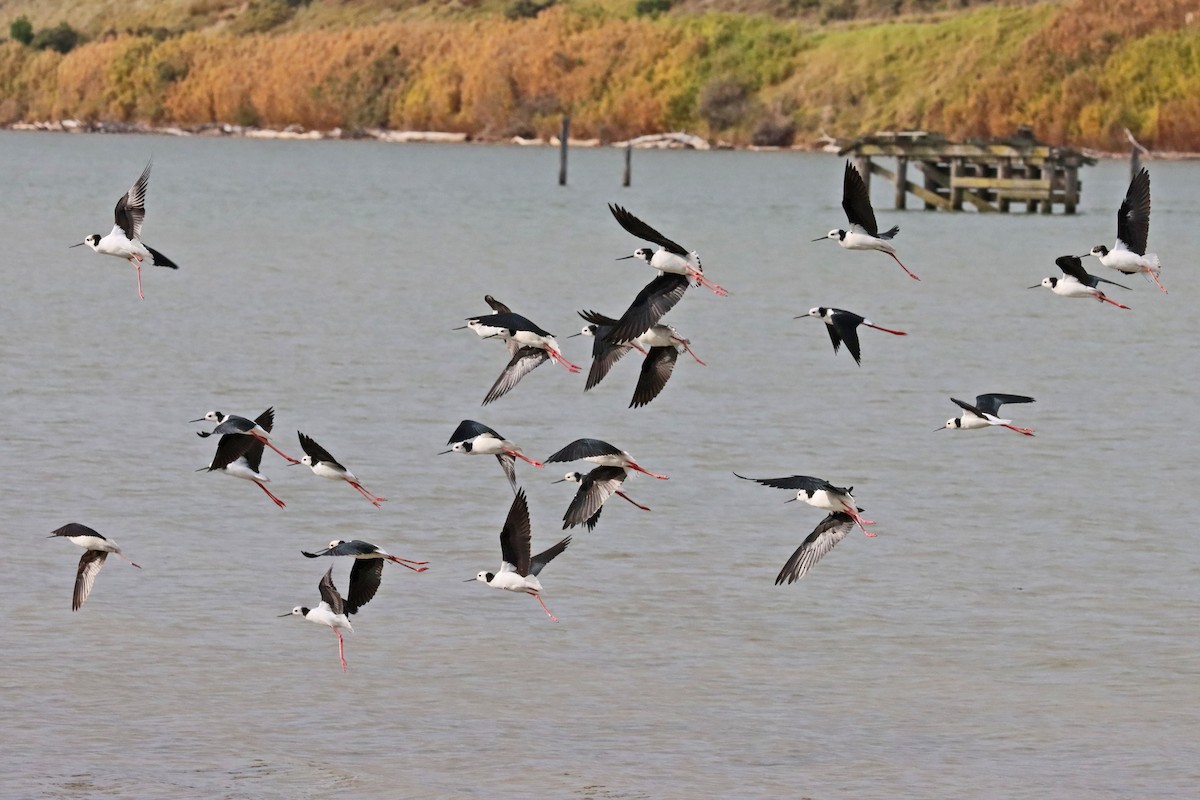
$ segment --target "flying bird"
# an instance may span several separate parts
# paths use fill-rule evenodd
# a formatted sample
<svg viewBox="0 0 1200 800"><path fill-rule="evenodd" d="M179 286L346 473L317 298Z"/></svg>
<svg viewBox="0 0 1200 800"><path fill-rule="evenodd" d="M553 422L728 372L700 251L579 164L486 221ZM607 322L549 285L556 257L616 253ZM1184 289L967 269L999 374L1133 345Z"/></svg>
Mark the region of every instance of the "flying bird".
<svg viewBox="0 0 1200 800"><path fill-rule="evenodd" d="M1014 426L1011 419L999 419L999 409L1002 404L1030 403L1035 402L1034 398L1025 396L999 393L977 395L974 405L952 398L950 399L966 412L959 417L948 420L943 427L936 429L971 430L995 426L1001 426L1028 436L1034 436L1034 431L1030 429Z"/></svg>
<svg viewBox="0 0 1200 800"><path fill-rule="evenodd" d="M226 414L220 411L208 411L203 417L190 421L190 423L205 422L217 422L217 426L210 432L197 432L198 437L205 438L214 435L237 434L244 434L254 437L292 464L299 464L299 460L287 455L278 449L272 442L269 431L256 422L240 416ZM273 421L273 406L270 410Z"/></svg>
<svg viewBox="0 0 1200 800"><path fill-rule="evenodd" d="M545 463L585 460L604 466L618 467L643 473L658 479L665 480L669 477L648 471L635 462L630 454L602 440L586 438L579 438L545 459Z"/></svg>
<svg viewBox="0 0 1200 800"><path fill-rule="evenodd" d="M844 513L854 520L866 536L871 537L877 536L863 527L875 523L860 516L852 492L854 487L844 488L835 486L823 479L800 475L778 478L759 479L746 477L734 472L735 477L756 482L769 487L796 491L796 496L786 502L800 500L810 505L827 511Z"/></svg>
<svg viewBox="0 0 1200 800"><path fill-rule="evenodd" d="M879 231L867 187L858 171L847 160L845 165L842 206L849 223L849 229L833 229L826 235L813 240L814 242L834 238L843 249L854 250L876 250L890 255L912 279L921 280L898 259L890 242L900 230L897 225L884 232Z"/></svg>
<svg viewBox="0 0 1200 800"><path fill-rule="evenodd" d="M522 488L515 496L500 535L502 554L502 563L498 573L482 571L465 582L476 580L495 588L534 596L552 621L558 621L546 606L541 597L543 589L537 577L547 564L566 549L572 538L568 536L536 556L531 556L531 527L526 496Z"/></svg>
<svg viewBox="0 0 1200 800"><path fill-rule="evenodd" d="M486 405L508 393L524 376L547 360L552 359L561 364L570 372L577 373L582 369L566 360L562 355L554 336L521 315L508 311L494 311L494 313L467 318L467 325L455 329L470 329L483 338L498 338L505 342L510 354L510 360L485 397L482 404ZM495 309L508 307L488 295L484 299Z"/></svg>
<svg viewBox="0 0 1200 800"><path fill-rule="evenodd" d="M427 561L413 561L391 555L375 545L359 540L346 541L336 540L330 542L326 548L316 553L301 551L306 558L318 558L322 556L349 556L355 560L351 570L347 595L344 602L347 614L354 614L374 597L381 583L384 561L390 561L415 572L427 571Z"/></svg>
<svg viewBox="0 0 1200 800"><path fill-rule="evenodd" d="M609 203L609 210L620 225L633 236L659 245L659 249L655 252L650 248L639 248L633 254L619 258L618 261L633 258L645 261L649 266L663 273L672 273L682 275L695 281L697 286L704 285L721 297L729 293L722 287L714 283L703 275L703 270L698 254L669 239L622 207Z"/></svg>
<svg viewBox="0 0 1200 800"><path fill-rule="evenodd" d="M1131 181L1117 214L1117 237L1112 250L1103 245L1095 245L1087 255L1096 255L1103 265L1126 274L1134 274L1140 272L1155 283L1162 292L1168 292L1158 279L1161 269L1157 254L1146 252L1150 219L1150 178L1148 172L1144 167Z"/></svg>
<svg viewBox="0 0 1200 800"><path fill-rule="evenodd" d="M563 530L583 523L589 530L594 530L604 504L614 493L643 511L651 511L649 507L639 504L618 488L629 474L624 468L613 466L599 466L585 474L577 471L568 473L561 479L553 483L569 482L578 483L579 487L563 517Z"/></svg>
<svg viewBox="0 0 1200 800"><path fill-rule="evenodd" d="M494 455L501 466L514 492L517 490L515 475L515 460L519 458L538 468L543 467L543 463L529 458L522 453L521 448L511 441L504 438L494 429L473 420L462 420L447 442L452 447L440 453L445 454L456 452L471 455Z"/></svg>
<svg viewBox="0 0 1200 800"><path fill-rule="evenodd" d="M136 268L139 299L144 299L140 276L141 265L146 262L153 266L178 269L178 265L161 253L141 242L141 230L145 215L144 203L152 164L152 159L129 190L119 198L115 208L115 225L108 235L93 234L71 247L87 245L95 252L127 260Z"/></svg>
<svg viewBox="0 0 1200 800"><path fill-rule="evenodd" d="M605 335L615 321L595 311L580 311L579 315L590 322L576 335L594 336L593 361L585 391L599 383L622 356L632 347L646 355L630 407L641 407L653 400L664 388L672 373L679 353L686 352L700 365L705 365L690 348L690 340L680 336L674 327L666 324L655 324L635 339L623 344L614 344Z"/></svg>
<svg viewBox="0 0 1200 800"><path fill-rule="evenodd" d="M219 438L216 451L209 466L200 468L196 471L218 471L228 475L250 481L256 485L280 508L285 507L285 503L264 485L271 480L261 472L261 462L265 447L262 441L254 436L244 433L224 433ZM254 420L253 424L260 429L269 433L273 427L274 412L273 407L267 409Z"/></svg>
<svg viewBox="0 0 1200 800"><path fill-rule="evenodd" d="M354 632L348 616L358 610L348 608L332 582L332 565L319 582L321 601L316 609L300 606L294 607L289 613L278 616L283 617L295 615L313 623L327 625L336 633L339 644L339 656L343 673L348 669L344 656L344 645L341 630L343 629Z"/></svg>
<svg viewBox="0 0 1200 800"><path fill-rule="evenodd" d="M49 534L47 538L64 537L73 543L83 547L85 551L79 561L72 599L72 611L79 610L89 595L108 554L113 553L126 560L134 567L142 568L122 553L115 541L107 538L88 526L78 523L69 523Z"/></svg>
<svg viewBox="0 0 1200 800"><path fill-rule="evenodd" d="M846 348L861 367L861 355L857 329L861 325L895 335L904 336L906 332L884 328L875 324L861 316L845 310L833 308L817 307L809 310L807 314L794 317L798 319L806 316L818 318L824 322L833 345L833 349L836 355L841 344L845 342Z"/></svg>
<svg viewBox="0 0 1200 800"><path fill-rule="evenodd" d="M323 448L310 437L297 430L300 444L306 455L300 459L300 463L309 466L314 474L327 479L344 481L350 485L376 507L380 507L386 498L375 496L363 487L356 476L336 460L328 451Z"/></svg>
<svg viewBox="0 0 1200 800"><path fill-rule="evenodd" d="M1109 298L1097 286L1102 282L1129 289L1127 286L1088 274L1082 265L1081 257L1070 255L1057 257L1056 263L1065 275L1061 278L1053 277L1045 277L1041 283L1027 288L1033 289L1041 287L1048 288L1057 295L1072 298L1090 297L1128 311L1129 307Z"/></svg>

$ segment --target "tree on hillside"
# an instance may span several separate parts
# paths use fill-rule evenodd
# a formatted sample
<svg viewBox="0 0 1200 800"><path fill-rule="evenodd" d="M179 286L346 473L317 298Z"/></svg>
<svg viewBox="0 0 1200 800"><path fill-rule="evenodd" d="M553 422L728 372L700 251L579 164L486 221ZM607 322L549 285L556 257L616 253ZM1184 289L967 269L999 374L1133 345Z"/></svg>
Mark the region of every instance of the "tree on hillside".
<svg viewBox="0 0 1200 800"><path fill-rule="evenodd" d="M21 15L10 24L10 37L14 40L24 45L29 45L34 37L33 25L26 15Z"/></svg>

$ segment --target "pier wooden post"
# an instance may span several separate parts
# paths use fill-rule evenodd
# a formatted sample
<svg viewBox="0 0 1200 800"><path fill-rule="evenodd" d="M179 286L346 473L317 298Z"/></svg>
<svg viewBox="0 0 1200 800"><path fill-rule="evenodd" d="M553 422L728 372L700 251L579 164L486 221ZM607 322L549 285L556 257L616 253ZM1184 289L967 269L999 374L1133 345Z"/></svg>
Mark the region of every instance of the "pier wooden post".
<svg viewBox="0 0 1200 800"><path fill-rule="evenodd" d="M1053 213L1053 186L1055 170L1044 165L1039 168L1039 177L1043 179L1049 179L1051 183L1051 188L1046 197L1042 202L1041 213L1047 215Z"/></svg>
<svg viewBox="0 0 1200 800"><path fill-rule="evenodd" d="M938 162L923 161L924 187L927 191L934 193L939 193L939 188L938 183L932 177L932 171L939 168ZM924 210L930 211L937 210L938 206L927 199L924 202Z"/></svg>
<svg viewBox="0 0 1200 800"><path fill-rule="evenodd" d="M869 194L871 177L870 158L861 156L854 156L855 167L859 173Z"/></svg>
<svg viewBox="0 0 1200 800"><path fill-rule="evenodd" d="M964 177L963 172L964 165L962 158L952 158L950 165L951 186L950 191L951 210L957 211L961 211L963 207L963 192L961 188L956 188L954 185L958 178Z"/></svg>
<svg viewBox="0 0 1200 800"><path fill-rule="evenodd" d="M567 185L567 162L570 119L570 115L564 115L562 121L562 125L560 141L560 166L558 182L561 187Z"/></svg>
<svg viewBox="0 0 1200 800"><path fill-rule="evenodd" d="M1075 214L1079 198L1078 167L1075 163L1070 163L1065 167L1063 179L1065 183L1064 202L1064 214Z"/></svg>
<svg viewBox="0 0 1200 800"><path fill-rule="evenodd" d="M895 209L906 209L907 186L907 171L908 159L905 157L898 157L896 172L894 183L895 191Z"/></svg>
<svg viewBox="0 0 1200 800"><path fill-rule="evenodd" d="M1011 160L1005 159L998 164L997 171L997 177L1002 181L1007 180L1012 178L1012 165ZM1011 201L997 192L997 197L998 207L1000 211L1006 213L1010 211Z"/></svg>
<svg viewBox="0 0 1200 800"><path fill-rule="evenodd" d="M624 155L624 167L622 185L624 187L629 187L631 184L631 165L632 145L627 143Z"/></svg>

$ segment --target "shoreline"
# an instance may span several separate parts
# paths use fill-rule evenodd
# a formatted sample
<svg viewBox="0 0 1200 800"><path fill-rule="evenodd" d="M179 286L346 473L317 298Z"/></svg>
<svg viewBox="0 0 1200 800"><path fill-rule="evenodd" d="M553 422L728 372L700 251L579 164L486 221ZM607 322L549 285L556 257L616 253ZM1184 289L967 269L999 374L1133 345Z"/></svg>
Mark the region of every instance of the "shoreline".
<svg viewBox="0 0 1200 800"><path fill-rule="evenodd" d="M340 140L367 140L391 143L504 144L523 146L558 147L561 143L557 136L547 139L519 137L491 138L460 132L438 131L400 131L376 128L355 130L336 128L326 131L310 130L296 124L277 129L235 125L230 123L210 123L198 126L160 126L113 122L86 122L69 119L52 121L18 122L0 126L5 131L77 134L117 134L246 138L309 141ZM615 148L766 151L839 152L838 141L823 135L809 145L774 146L738 145L721 141L711 143L702 137L684 132L671 132L645 135L622 141L604 142L598 139L568 139L568 147L592 148L609 147ZM1163 161L1200 160L1200 152L1150 150L1141 154L1142 159ZM1080 152L1092 158L1115 160L1129 159L1128 151L1105 151L1081 148Z"/></svg>

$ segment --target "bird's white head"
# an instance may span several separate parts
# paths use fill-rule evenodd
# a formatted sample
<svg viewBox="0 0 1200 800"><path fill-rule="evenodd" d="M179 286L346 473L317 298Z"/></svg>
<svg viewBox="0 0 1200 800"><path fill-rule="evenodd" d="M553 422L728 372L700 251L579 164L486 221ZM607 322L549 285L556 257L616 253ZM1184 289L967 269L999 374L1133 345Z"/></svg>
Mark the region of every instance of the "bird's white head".
<svg viewBox="0 0 1200 800"><path fill-rule="evenodd" d="M616 259L619 260L624 260L634 258L643 260L649 264L653 256L653 251L649 248L638 248L633 254Z"/></svg>
<svg viewBox="0 0 1200 800"><path fill-rule="evenodd" d="M1084 254L1084 258L1088 255L1094 255L1098 257L1102 257L1108 255L1109 251L1107 247L1103 245L1095 245L1088 253Z"/></svg>
<svg viewBox="0 0 1200 800"><path fill-rule="evenodd" d="M580 332L572 335L567 338L572 338L576 336L584 336L595 337L599 328L598 324L589 324L584 326Z"/></svg>
<svg viewBox="0 0 1200 800"><path fill-rule="evenodd" d="M948 420L943 427L946 429L960 429L962 425L962 419L957 417Z"/></svg>
<svg viewBox="0 0 1200 800"><path fill-rule="evenodd" d="M450 449L452 452L467 453L469 454L472 450L473 442L472 440L464 440L453 444Z"/></svg>
<svg viewBox="0 0 1200 800"><path fill-rule="evenodd" d="M300 462L303 465L313 467L313 458L307 454L301 457Z"/></svg>
<svg viewBox="0 0 1200 800"><path fill-rule="evenodd" d="M309 609L305 607L298 606L295 607L289 612L280 616L280 617L295 616L305 617L308 613Z"/></svg>
<svg viewBox="0 0 1200 800"><path fill-rule="evenodd" d="M845 237L846 231L842 229L834 229L829 231L826 235L813 240L814 242L821 241L825 239L841 240Z"/></svg>
<svg viewBox="0 0 1200 800"><path fill-rule="evenodd" d="M74 246L79 246L86 244L95 251L102 237L98 234L91 234L85 238L85 240L79 245Z"/></svg>
<svg viewBox="0 0 1200 800"><path fill-rule="evenodd" d="M333 540L328 543L328 548L332 550L343 544L344 544L344 540Z"/></svg>
<svg viewBox="0 0 1200 800"><path fill-rule="evenodd" d="M199 421L205 421L221 423L226 416L223 412L217 411L207 411Z"/></svg>
<svg viewBox="0 0 1200 800"><path fill-rule="evenodd" d="M580 483L584 477L582 473L578 472L570 472L565 474L563 478L553 483L568 482Z"/></svg>
<svg viewBox="0 0 1200 800"><path fill-rule="evenodd" d="M1042 287L1048 288L1053 290L1056 287L1059 280L1057 277L1046 277L1040 284L1041 288ZM1038 288L1036 287L1030 287L1033 288Z"/></svg>
<svg viewBox="0 0 1200 800"><path fill-rule="evenodd" d="M490 583L494 576L492 572L481 571L476 575L474 580L486 583Z"/></svg>

